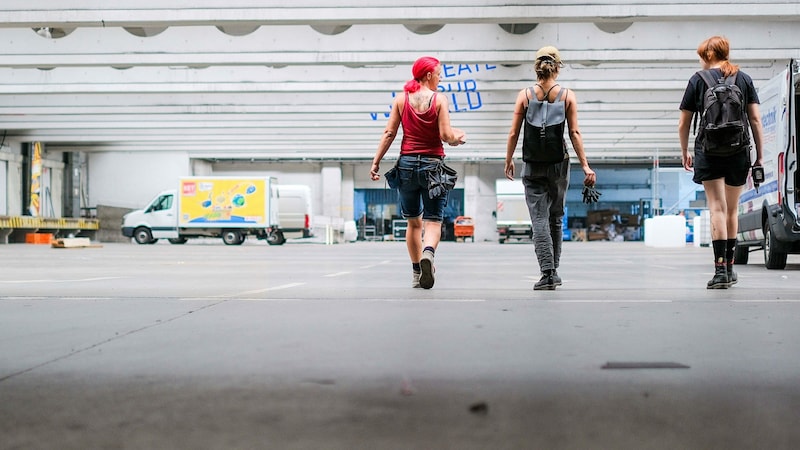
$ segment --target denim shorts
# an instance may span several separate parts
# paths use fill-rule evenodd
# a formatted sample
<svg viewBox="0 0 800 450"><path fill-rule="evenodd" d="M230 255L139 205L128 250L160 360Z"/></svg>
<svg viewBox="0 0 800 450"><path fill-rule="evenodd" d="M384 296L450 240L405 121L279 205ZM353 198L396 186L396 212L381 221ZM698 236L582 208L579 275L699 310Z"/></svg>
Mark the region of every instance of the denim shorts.
<svg viewBox="0 0 800 450"><path fill-rule="evenodd" d="M407 219L422 216L423 220L429 221L442 222L443 218L443 213L448 201L446 194L439 198L429 199L428 190L427 171L436 170L441 162L441 158L416 155L401 155L398 161L398 168L400 175L400 184L398 188L400 198L402 215Z"/></svg>

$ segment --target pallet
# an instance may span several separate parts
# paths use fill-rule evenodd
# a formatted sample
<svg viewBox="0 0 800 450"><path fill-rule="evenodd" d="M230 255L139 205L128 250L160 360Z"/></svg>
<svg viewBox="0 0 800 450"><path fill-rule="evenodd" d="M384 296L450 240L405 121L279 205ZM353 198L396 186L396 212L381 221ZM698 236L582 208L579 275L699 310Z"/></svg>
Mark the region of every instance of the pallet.
<svg viewBox="0 0 800 450"><path fill-rule="evenodd" d="M52 242L51 247L54 248L99 248L103 245L96 244L92 244L90 238L80 237L78 238L62 238L56 239Z"/></svg>

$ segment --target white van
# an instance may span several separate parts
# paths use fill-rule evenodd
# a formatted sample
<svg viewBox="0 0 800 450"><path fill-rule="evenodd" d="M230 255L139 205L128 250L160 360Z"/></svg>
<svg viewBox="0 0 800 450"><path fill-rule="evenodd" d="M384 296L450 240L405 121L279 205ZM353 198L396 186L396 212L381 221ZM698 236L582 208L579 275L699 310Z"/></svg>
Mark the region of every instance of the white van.
<svg viewBox="0 0 800 450"><path fill-rule="evenodd" d="M287 238L292 237L298 237L307 238L313 236L312 229L312 214L311 191L310 187L305 185L284 185L278 184L277 186L279 205L279 225L282 232Z"/></svg>
<svg viewBox="0 0 800 450"><path fill-rule="evenodd" d="M798 110L800 79L799 61L791 60L786 69L763 85L758 91L762 124L764 129L764 142L763 155L765 179L757 191L750 176L740 199L738 244L734 258L736 264L746 264L751 250L763 249L765 264L768 269L785 269L788 254L800 253L800 202L796 190L799 185L796 135L800 118Z"/></svg>

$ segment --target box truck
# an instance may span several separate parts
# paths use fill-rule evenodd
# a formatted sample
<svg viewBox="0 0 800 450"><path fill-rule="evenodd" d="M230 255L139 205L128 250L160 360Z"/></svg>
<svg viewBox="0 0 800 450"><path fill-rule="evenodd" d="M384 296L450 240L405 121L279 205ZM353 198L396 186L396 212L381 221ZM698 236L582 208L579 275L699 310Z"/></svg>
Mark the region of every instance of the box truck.
<svg viewBox="0 0 800 450"><path fill-rule="evenodd" d="M762 249L767 269L785 269L788 254L800 253L800 224L798 220L800 205L796 190L799 185L796 135L800 118L798 111L800 75L797 61L792 60L782 72L764 84L759 90L761 120L764 131L763 161L764 181L757 188L750 175L740 198L738 222L738 243L734 257L736 264L747 264L750 251Z"/></svg>
<svg viewBox="0 0 800 450"><path fill-rule="evenodd" d="M174 244L184 244L189 238L208 237L220 237L226 245L241 245L249 234L265 240L272 245L284 244L285 239L279 226L277 190L274 178L256 177L185 177L179 179L177 189L160 192L144 209L130 212L123 217L122 234L127 237L132 237L138 244L152 244L163 238Z"/></svg>
<svg viewBox="0 0 800 450"><path fill-rule="evenodd" d="M496 216L496 222L498 234L498 240L501 244L510 239L515 239L519 240L532 238L532 229L530 216L524 193L524 187L520 181L502 180L496 180L496 193L497 197Z"/></svg>

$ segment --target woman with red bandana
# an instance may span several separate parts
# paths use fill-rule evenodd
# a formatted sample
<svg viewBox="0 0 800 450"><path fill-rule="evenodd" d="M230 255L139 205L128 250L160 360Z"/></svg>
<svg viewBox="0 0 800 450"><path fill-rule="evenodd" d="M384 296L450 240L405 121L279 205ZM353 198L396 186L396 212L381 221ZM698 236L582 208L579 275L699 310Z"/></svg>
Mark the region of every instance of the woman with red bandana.
<svg viewBox="0 0 800 450"><path fill-rule="evenodd" d="M399 173L399 190L402 214L408 221L406 236L407 248L412 265L412 287L432 288L435 282L433 259L440 239L443 214L447 201L447 193L431 199L428 192L428 171L439 170L445 155L442 142L455 146L465 143L465 132L450 126L448 98L437 90L443 67L436 58L426 56L418 59L412 67L413 78L404 85L404 95L398 95L394 100L389 118L380 141L369 173L372 180L380 180L380 162L392 144L402 123L403 135L397 168Z"/></svg>

